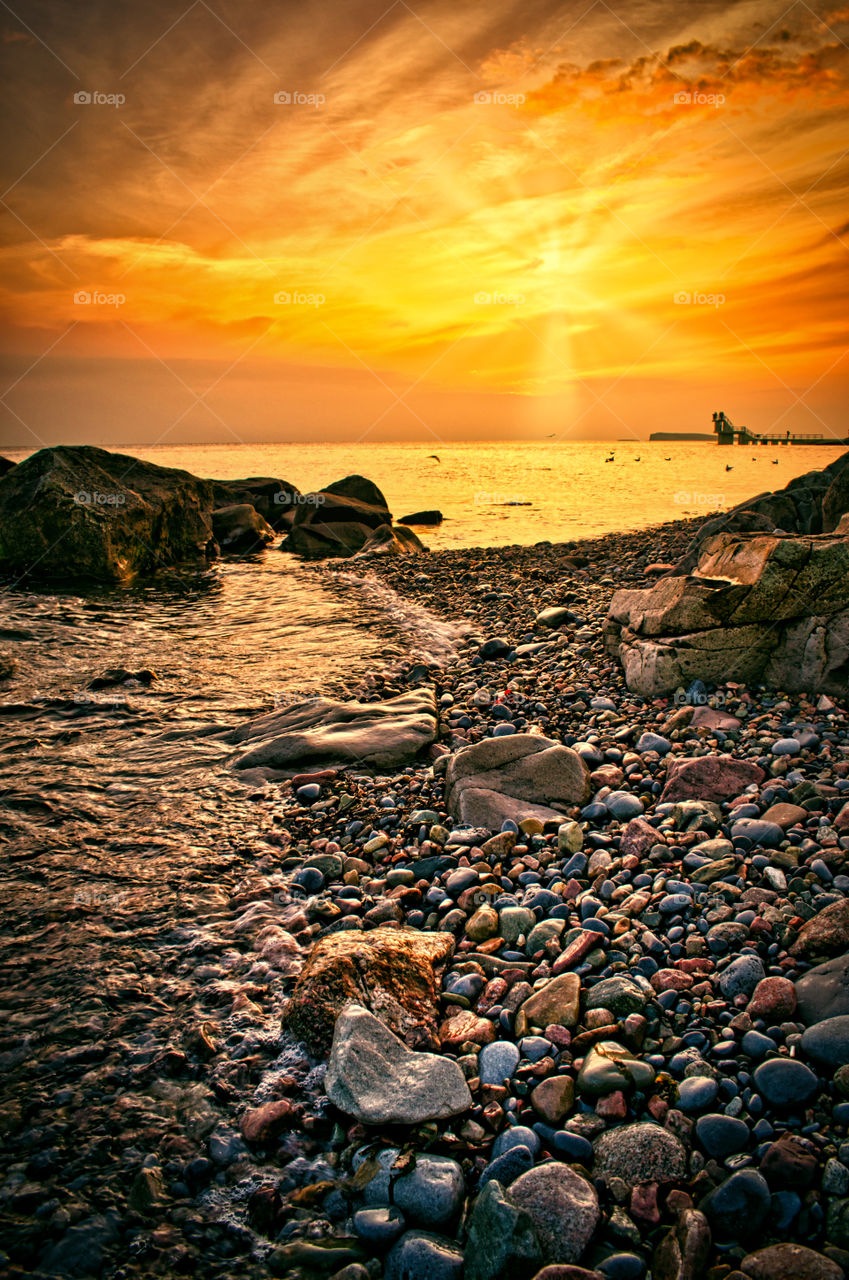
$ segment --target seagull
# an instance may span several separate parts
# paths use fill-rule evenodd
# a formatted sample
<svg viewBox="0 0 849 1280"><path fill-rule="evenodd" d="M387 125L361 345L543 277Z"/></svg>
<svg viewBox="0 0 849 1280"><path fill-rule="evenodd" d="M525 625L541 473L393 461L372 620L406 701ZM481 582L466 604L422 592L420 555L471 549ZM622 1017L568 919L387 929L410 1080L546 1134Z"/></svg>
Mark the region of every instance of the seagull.
<svg viewBox="0 0 849 1280"><path fill-rule="evenodd" d="M774 459L773 461L772 459L772 465L777 465L779 464L779 460L778 459Z"/></svg>
<svg viewBox="0 0 849 1280"><path fill-rule="evenodd" d="M728 465L727 464L725 468L726 472L730 472L733 468L732 466Z"/></svg>
<svg viewBox="0 0 849 1280"><path fill-rule="evenodd" d="M439 464L442 460L436 455L429 455L427 460L436 460Z"/></svg>

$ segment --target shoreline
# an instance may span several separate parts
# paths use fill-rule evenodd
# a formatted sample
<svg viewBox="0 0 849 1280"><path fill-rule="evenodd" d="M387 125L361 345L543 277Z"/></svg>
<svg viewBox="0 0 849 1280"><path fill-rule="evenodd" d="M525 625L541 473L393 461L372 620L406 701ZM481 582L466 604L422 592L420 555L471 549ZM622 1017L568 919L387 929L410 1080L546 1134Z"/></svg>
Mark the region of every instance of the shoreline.
<svg viewBox="0 0 849 1280"><path fill-rule="evenodd" d="M484 1178L495 1161L503 1185L553 1164L594 1186L594 1233L581 1262L609 1278L642 1274L669 1233L710 1225L710 1274L724 1280L745 1255L774 1240L830 1249L822 1263L849 1263L849 1225L843 1212L849 1181L849 1106L833 1068L799 1050L806 1027L794 1017L789 988L819 957L791 954L807 924L849 890L849 810L849 721L846 708L737 687L693 699L739 726L692 725L697 707L631 696L598 631L614 588L645 583L646 564L678 560L700 519L561 544L431 551L414 558L320 566L318 574L371 576L448 622L471 628L444 663L376 673L359 692L368 702L433 682L439 708L438 752L385 774L342 768L314 783L246 785L227 773L215 802L217 852L176 871L186 895L150 918L95 900L80 910L92 947L114 967L116 929L140 935L115 971L136 968L74 1042L45 1025L22 1051L12 1032L3 1046L8 1088L38 1080L8 1148L3 1240L12 1276L59 1274L73 1255L87 1258L93 1274L232 1277L380 1277L399 1219L354 1165L375 1138L390 1150L413 1139L418 1174L404 1204L406 1234L435 1236L431 1261L454 1277ZM323 1092L323 1064L278 1027L305 959L320 938L398 927L453 934L458 949L434 992L443 1058L457 1063L472 1091L472 1107L456 1118L415 1128L364 1127L332 1108ZM439 755L482 740L507 722L587 749L594 799L565 807L559 830L463 831L447 811ZM735 808L795 807L792 821L766 846L732 832L734 794L713 811L657 812L672 759L730 754L763 769L764 778ZM575 974L580 991L536 1032L519 1035L515 1016L530 993L563 973ZM763 1063L800 1061L817 1081L794 1108L774 1101L758 1082ZM67 977L34 963L28 997L36 1010L61 996L92 1018L84 977ZM602 1135L637 1126L632 1160L605 1174ZM541 645L512 662L480 660L480 642L503 636L509 644ZM744 1221L714 1191L731 1179L762 1239L728 1225ZM578 619L553 629L533 622L543 608L562 605ZM494 1044L512 1065L502 1084L479 1061L494 1058ZM812 1192L794 1203L789 1168L804 1167ZM812 734L791 757L773 755L771 743ZM70 1144L78 1155L70 1193L61 1161ZM226 840L236 813L249 813L245 836ZM606 808L605 789L631 798L616 814ZM142 978L158 944L157 983L148 989ZM815 789L800 804L794 770ZM747 972L729 983L728 968L749 957ZM564 966L576 938L584 953ZM657 1176L642 1180L651 1155ZM748 1013L758 989L765 1004Z"/></svg>

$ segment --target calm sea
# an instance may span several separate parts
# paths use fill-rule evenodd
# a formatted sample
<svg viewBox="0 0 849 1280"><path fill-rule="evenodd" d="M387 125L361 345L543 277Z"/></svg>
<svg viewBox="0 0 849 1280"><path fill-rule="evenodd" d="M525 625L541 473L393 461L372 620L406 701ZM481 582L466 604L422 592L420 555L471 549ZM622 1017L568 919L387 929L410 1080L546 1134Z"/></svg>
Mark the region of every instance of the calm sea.
<svg viewBox="0 0 849 1280"><path fill-rule="evenodd" d="M836 459L844 450L839 447L724 448L713 444L493 442L446 445L411 444L307 445L300 444L127 447L126 451L163 465L183 468L198 475L225 479L252 476L278 477L308 492L354 472L365 475L382 488L395 518L426 509L439 509L446 519L441 527L422 534L426 546L437 548L529 544L542 540L558 541L636 528L731 507L760 492L781 488L792 478Z"/></svg>

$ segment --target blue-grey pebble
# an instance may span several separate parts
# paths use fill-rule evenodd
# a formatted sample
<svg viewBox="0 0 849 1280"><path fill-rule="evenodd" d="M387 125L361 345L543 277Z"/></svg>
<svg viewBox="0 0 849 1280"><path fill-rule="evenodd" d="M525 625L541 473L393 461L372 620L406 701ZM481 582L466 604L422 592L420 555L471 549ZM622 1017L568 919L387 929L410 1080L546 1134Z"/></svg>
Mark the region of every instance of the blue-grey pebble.
<svg viewBox="0 0 849 1280"><path fill-rule="evenodd" d="M771 750L772 754L778 756L795 755L801 751L801 743L795 738L781 738L772 743Z"/></svg>
<svg viewBox="0 0 849 1280"><path fill-rule="evenodd" d="M403 1216L395 1206L378 1207L361 1209L353 1215L353 1227L357 1235L371 1243L391 1245L403 1232L406 1224Z"/></svg>
<svg viewBox="0 0 849 1280"><path fill-rule="evenodd" d="M775 823L756 818L741 818L733 823L731 830L732 839L739 837L745 837L754 845L758 845L768 848L777 848L785 838L783 829Z"/></svg>
<svg viewBox="0 0 849 1280"><path fill-rule="evenodd" d="M739 995L751 996L756 986L766 975L762 961L755 955L741 955L732 961L720 974L720 988L724 997L731 1003Z"/></svg>
<svg viewBox="0 0 849 1280"><path fill-rule="evenodd" d="M485 1167L479 1182L479 1190L489 1181L494 1179L505 1187L509 1186L516 1178L534 1166L534 1158L527 1146L521 1145L513 1147L494 1159Z"/></svg>
<svg viewBox="0 0 849 1280"><path fill-rule="evenodd" d="M411 1231L404 1234L395 1244L387 1257L384 1273L384 1280L462 1280L464 1261L462 1250L452 1241L428 1232L420 1231Z"/></svg>
<svg viewBox="0 0 849 1280"><path fill-rule="evenodd" d="M596 1265L596 1269L608 1280L637 1280L644 1274L646 1267L645 1261L636 1254L629 1252L621 1252L612 1254Z"/></svg>
<svg viewBox="0 0 849 1280"><path fill-rule="evenodd" d="M677 1107L684 1113L690 1113L703 1110L712 1105L718 1094L718 1084L716 1080L707 1076L690 1076L681 1081L678 1087Z"/></svg>
<svg viewBox="0 0 849 1280"><path fill-rule="evenodd" d="M482 1084L501 1085L512 1076L520 1060L520 1052L516 1045L510 1041L496 1041L483 1047L478 1059L479 1075Z"/></svg>
<svg viewBox="0 0 849 1280"><path fill-rule="evenodd" d="M540 1140L536 1133L528 1127L517 1125L505 1129L499 1134L493 1145L492 1152L493 1158L497 1157L514 1147L525 1146L535 1156L540 1150Z"/></svg>
<svg viewBox="0 0 849 1280"><path fill-rule="evenodd" d="M613 791L604 800L605 807L612 816L621 821L641 815L644 811L643 805L638 797L629 792L621 791Z"/></svg>
<svg viewBox="0 0 849 1280"><path fill-rule="evenodd" d="M696 1123L696 1136L698 1141L709 1156L720 1159L743 1150L748 1144L750 1133L747 1125L741 1120L729 1115L715 1113L701 1116Z"/></svg>
<svg viewBox="0 0 849 1280"><path fill-rule="evenodd" d="M757 1067L754 1073L754 1080L757 1090L774 1106L791 1108L806 1102L816 1090L818 1082L817 1076L804 1064L796 1059L782 1057L768 1060Z"/></svg>
<svg viewBox="0 0 849 1280"><path fill-rule="evenodd" d="M773 1039L755 1030L750 1030L744 1034L741 1044L742 1050L747 1056L757 1059L765 1058L768 1053L777 1051L778 1046Z"/></svg>
<svg viewBox="0 0 849 1280"><path fill-rule="evenodd" d="M465 1183L462 1169L457 1162L447 1157L427 1154L418 1154L414 1169L397 1179L393 1185L393 1200L397 1208L413 1221L427 1227L444 1225L456 1216L462 1205L465 1194Z"/></svg>
<svg viewBox="0 0 849 1280"><path fill-rule="evenodd" d="M734 1173L702 1199L698 1207L707 1216L714 1236L721 1240L730 1241L757 1236L770 1209L771 1193L765 1178L755 1170L743 1169Z"/></svg>

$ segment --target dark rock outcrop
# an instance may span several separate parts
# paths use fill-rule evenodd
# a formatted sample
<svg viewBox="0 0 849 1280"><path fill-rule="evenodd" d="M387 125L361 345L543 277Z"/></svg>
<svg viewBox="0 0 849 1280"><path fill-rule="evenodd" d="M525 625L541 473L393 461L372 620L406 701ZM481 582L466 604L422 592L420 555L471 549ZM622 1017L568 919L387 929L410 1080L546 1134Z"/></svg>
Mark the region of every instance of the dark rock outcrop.
<svg viewBox="0 0 849 1280"><path fill-rule="evenodd" d="M849 510L849 451L822 470L811 471L791 480L783 490L763 493L746 500L730 510L706 521L698 530L684 556L676 565L670 576L682 576L693 572L707 539L721 533L748 533L780 531L804 535L831 532L836 528L842 514Z"/></svg>
<svg viewBox="0 0 849 1280"><path fill-rule="evenodd" d="M256 768L295 772L303 766L349 765L353 763L365 767L393 768L407 764L424 748L434 741L437 728L435 694L431 687L415 689L385 701L372 703L340 702L324 698L313 698L251 720L226 736L232 744L249 744L252 748L233 762L236 769Z"/></svg>
<svg viewBox="0 0 849 1280"><path fill-rule="evenodd" d="M182 567L202 568L218 554L210 517L214 505L212 484L184 471L166 468L128 456L89 446L62 446L39 450L0 478L0 571L39 578L86 579L126 583L159 570Z"/></svg>
<svg viewBox="0 0 849 1280"><path fill-rule="evenodd" d="M402 525L423 526L437 526L441 524L443 520L443 516L441 512L437 510L428 510L414 513L399 518L398 523Z"/></svg>
<svg viewBox="0 0 849 1280"><path fill-rule="evenodd" d="M17 464L9 459L2 456L0 456L0 476L3 476L13 469Z"/></svg>
<svg viewBox="0 0 849 1280"><path fill-rule="evenodd" d="M260 550L275 540L275 531L251 504L235 504L220 508L212 512L212 525L214 534L222 553L237 554Z"/></svg>
<svg viewBox="0 0 849 1280"><path fill-rule="evenodd" d="M351 475L321 490L301 496L295 508L290 532L281 549L309 559L352 556L357 553L374 554L408 554L422 550L422 544L410 530L393 526L393 518L384 496L374 483L361 476Z"/></svg>
<svg viewBox="0 0 849 1280"><path fill-rule="evenodd" d="M849 465L843 465L834 471L832 480L822 499L822 523L823 531L830 532L836 529L840 523L841 519L849 510ZM845 457L845 463L849 464L849 453ZM844 459L837 460L842 463Z"/></svg>
<svg viewBox="0 0 849 1280"><path fill-rule="evenodd" d="M263 477L250 477L231 481L213 480L209 482L213 487L215 507L220 508L236 505L247 504L253 507L275 531L287 528L292 522L298 501L301 496L297 487L279 479Z"/></svg>

